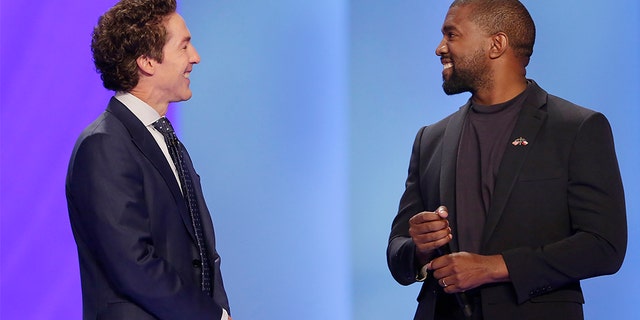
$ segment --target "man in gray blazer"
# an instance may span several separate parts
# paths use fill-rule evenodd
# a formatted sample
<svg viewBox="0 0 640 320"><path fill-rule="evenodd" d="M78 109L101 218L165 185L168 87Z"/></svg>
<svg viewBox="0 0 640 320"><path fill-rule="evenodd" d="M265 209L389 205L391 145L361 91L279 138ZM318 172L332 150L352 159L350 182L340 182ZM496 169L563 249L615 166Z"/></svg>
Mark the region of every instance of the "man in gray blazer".
<svg viewBox="0 0 640 320"><path fill-rule="evenodd" d="M164 131L171 126L164 117L171 102L184 101L191 97L189 74L201 59L190 41L191 36L182 17L176 13L176 0L122 0L101 17L93 33L92 50L95 64L106 88L116 92L104 112L81 133L70 160L66 184L66 191L70 221L78 250L82 288L84 319L230 319L229 306L220 271L220 258L216 250L213 225L202 192L199 180L186 150L171 131Z"/></svg>
<svg viewBox="0 0 640 320"><path fill-rule="evenodd" d="M415 319L583 319L580 279L615 273L621 266L626 251L627 235L624 195L609 122L603 115L548 94L533 81L525 77L535 38L535 26L526 8L518 0L457 0L451 5L442 28L443 38L436 51L443 65L443 88L447 94L471 92L471 99L456 112L435 124L420 129L413 145L405 191L400 201L399 210L393 222L387 250L388 265L394 278L403 285L422 282Z"/></svg>

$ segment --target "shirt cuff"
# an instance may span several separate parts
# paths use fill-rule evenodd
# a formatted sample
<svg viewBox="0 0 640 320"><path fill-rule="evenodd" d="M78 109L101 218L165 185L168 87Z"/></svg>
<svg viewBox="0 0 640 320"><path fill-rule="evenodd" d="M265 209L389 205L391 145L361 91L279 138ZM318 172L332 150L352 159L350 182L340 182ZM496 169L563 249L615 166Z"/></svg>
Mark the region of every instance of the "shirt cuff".
<svg viewBox="0 0 640 320"><path fill-rule="evenodd" d="M415 280L418 282L424 282L427 278L428 274L427 267L428 264L424 264L426 265L422 266L416 275Z"/></svg>
<svg viewBox="0 0 640 320"><path fill-rule="evenodd" d="M222 315L221 320L228 320L229 318L227 311L224 308L223 311Z"/></svg>

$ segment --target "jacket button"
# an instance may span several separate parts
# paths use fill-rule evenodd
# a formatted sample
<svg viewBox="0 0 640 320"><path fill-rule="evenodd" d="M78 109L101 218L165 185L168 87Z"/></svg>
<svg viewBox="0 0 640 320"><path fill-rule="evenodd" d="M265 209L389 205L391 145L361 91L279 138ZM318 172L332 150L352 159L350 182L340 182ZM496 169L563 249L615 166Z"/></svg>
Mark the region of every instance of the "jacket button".
<svg viewBox="0 0 640 320"><path fill-rule="evenodd" d="M202 266L202 262L198 259L194 259L192 262L193 267L196 268L200 268Z"/></svg>

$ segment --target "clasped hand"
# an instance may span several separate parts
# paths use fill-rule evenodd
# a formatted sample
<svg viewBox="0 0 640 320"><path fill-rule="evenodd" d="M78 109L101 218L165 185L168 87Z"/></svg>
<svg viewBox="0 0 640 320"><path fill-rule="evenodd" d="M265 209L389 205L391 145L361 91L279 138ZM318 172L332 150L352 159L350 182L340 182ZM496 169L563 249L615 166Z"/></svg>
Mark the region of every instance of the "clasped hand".
<svg viewBox="0 0 640 320"><path fill-rule="evenodd" d="M427 269L433 271L433 275L444 289L448 293L463 292L487 283L500 282L509 280L507 268L501 255L487 256L465 252L460 252L444 255L436 258L437 249L449 243L453 236L447 219L448 212L446 207L441 206L433 212L424 211L413 216L409 221L409 232L415 244L417 257L422 266L427 264Z"/></svg>

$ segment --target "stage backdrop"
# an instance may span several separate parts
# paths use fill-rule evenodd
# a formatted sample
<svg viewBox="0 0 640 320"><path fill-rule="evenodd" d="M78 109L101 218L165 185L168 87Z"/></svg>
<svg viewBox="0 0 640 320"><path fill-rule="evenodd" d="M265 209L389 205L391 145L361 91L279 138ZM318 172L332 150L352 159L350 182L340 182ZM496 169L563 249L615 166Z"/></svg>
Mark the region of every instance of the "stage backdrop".
<svg viewBox="0 0 640 320"><path fill-rule="evenodd" d="M434 53L449 1L326 0L322 1L183 0L179 4L203 61L192 72L193 99L173 106L171 115L198 168L217 232L219 250L234 320L411 319L419 286L402 287L392 280L385 263L386 240L404 185L412 141L417 129L455 111L469 95L448 97L441 92L441 65ZM0 213L0 319L81 319L81 301L76 249L69 225L64 196L64 177L73 143L82 129L104 109L111 93L104 90L90 60L90 33L99 15L114 4L115 0L0 1ZM639 286L639 206L639 130L640 70L640 4L636 1L526 0L538 27L538 40L528 75L550 92L604 113L611 120L626 191L629 226L629 249L622 270L615 275L584 281L586 319L631 319L640 298L628 290Z"/></svg>

